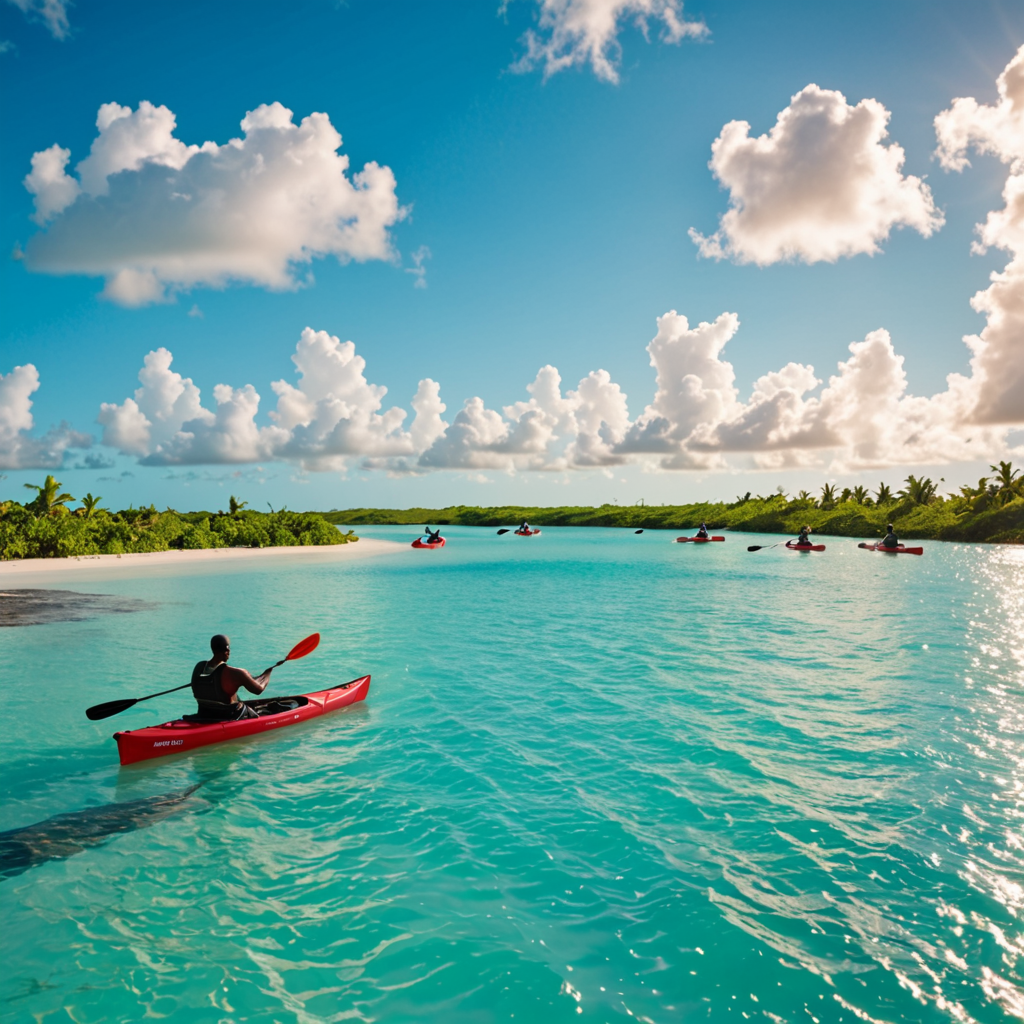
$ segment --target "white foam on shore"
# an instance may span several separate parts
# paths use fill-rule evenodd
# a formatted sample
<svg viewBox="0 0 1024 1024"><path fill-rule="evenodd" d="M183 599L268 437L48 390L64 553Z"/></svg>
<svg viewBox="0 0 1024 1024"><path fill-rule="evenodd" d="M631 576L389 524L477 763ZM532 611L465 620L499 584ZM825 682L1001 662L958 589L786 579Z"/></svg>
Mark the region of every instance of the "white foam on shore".
<svg viewBox="0 0 1024 1024"><path fill-rule="evenodd" d="M27 580L54 582L63 577L75 580L102 579L125 576L205 572L244 571L271 561L276 565L330 565L386 555L393 555L409 549L408 545L386 540L361 538L357 541L338 545L180 550L116 555L94 555L0 561L0 579L6 585Z"/></svg>

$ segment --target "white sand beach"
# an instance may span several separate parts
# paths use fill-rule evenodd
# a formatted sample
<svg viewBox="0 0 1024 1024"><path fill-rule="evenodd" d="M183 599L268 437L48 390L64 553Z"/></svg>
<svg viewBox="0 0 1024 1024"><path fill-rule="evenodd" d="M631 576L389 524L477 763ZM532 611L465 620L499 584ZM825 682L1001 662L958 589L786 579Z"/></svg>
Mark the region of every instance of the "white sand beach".
<svg viewBox="0 0 1024 1024"><path fill-rule="evenodd" d="M62 579L100 579L123 575L173 574L179 572L201 572L246 571L272 560L275 565L290 564L315 566L336 564L399 553L409 549L408 545L386 540L362 538L355 542L337 545L252 548L223 548L112 555L93 555L62 558L40 558L0 561L0 585L31 581L36 584Z"/></svg>

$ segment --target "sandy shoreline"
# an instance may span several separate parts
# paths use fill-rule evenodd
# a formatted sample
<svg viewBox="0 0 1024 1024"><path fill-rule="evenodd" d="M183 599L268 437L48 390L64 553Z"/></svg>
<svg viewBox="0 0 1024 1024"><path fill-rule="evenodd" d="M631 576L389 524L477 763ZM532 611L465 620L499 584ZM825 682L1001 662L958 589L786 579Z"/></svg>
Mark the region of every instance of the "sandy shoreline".
<svg viewBox="0 0 1024 1024"><path fill-rule="evenodd" d="M124 573L135 575L152 570L160 572L183 569L203 571L216 571L247 568L266 563L316 565L341 563L397 553L406 549L407 545L387 540L362 538L358 541L340 545L267 547L263 548L224 548L111 555L97 555L0 561L0 580L5 586L20 576L36 580L42 577L62 575L80 579L84 575L99 578Z"/></svg>

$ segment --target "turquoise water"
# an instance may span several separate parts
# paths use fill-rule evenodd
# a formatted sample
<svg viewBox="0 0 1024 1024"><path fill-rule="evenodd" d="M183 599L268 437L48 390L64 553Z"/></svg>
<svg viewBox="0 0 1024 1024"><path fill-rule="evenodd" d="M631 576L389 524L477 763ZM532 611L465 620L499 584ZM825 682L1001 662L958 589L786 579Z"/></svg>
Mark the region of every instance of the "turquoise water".
<svg viewBox="0 0 1024 1024"><path fill-rule="evenodd" d="M3 828L205 782L179 814L1 881L4 1020L98 1022L535 1021L996 1021L1024 1017L1022 797L1024 793L1024 550L928 544L923 558L876 556L835 538L824 555L745 550L752 534L701 547L670 544L666 533L550 528L534 540L450 527L448 548L317 567L279 563L217 574L182 567L158 574L2 585L58 586L156 601L155 610L3 631ZM369 671L374 679L367 703L276 735L120 769L111 732L168 719L189 704L174 694L98 724L84 719L84 706L184 681L214 630L231 634L234 662L258 671L316 628L324 635L317 653L274 674L271 694L318 689ZM411 540L411 529L363 528L363 535Z"/></svg>

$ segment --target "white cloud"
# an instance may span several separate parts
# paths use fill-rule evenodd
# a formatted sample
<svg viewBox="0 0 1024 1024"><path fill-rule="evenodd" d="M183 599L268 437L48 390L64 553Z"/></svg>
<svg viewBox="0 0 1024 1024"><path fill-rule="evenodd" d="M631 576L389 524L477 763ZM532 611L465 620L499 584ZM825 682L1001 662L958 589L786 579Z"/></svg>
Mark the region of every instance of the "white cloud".
<svg viewBox="0 0 1024 1024"><path fill-rule="evenodd" d="M1003 193L1004 208L990 212L984 224L976 226L981 239L978 251L994 246L1012 254L1005 270L991 274L992 285L971 298L972 307L987 316L987 324L980 334L963 339L972 351L972 378L956 378L957 387L973 391L974 406L970 417L978 423L1003 424L1024 422L1024 47L1020 48L997 80L998 99L994 105L979 104L974 98L959 98L935 118L939 160L946 169L960 171L969 165L966 154L970 148L992 155L1010 167Z"/></svg>
<svg viewBox="0 0 1024 1024"><path fill-rule="evenodd" d="M56 145L35 154L24 186L35 196L35 220L50 227L31 238L24 254L30 270L50 273L102 275L107 279L103 296L128 307L164 300L169 292L200 286L219 287L238 281L278 290L297 287L296 267L331 254L341 261L393 260L389 229L404 216L391 170L372 161L350 177L348 157L337 152L343 141L326 114L312 113L296 125L289 110L277 102L251 110L241 122L243 136L223 144L187 145L175 137L176 117L167 107L141 102L137 110L111 103L101 105L97 119L99 132L87 157L68 175L69 150Z"/></svg>
<svg viewBox="0 0 1024 1024"><path fill-rule="evenodd" d="M31 411L33 403L31 397L40 386L40 378L35 366L31 363L16 367L6 375L0 373L0 469L20 469L55 468L61 465L66 450L70 448L88 448L93 444L91 436L72 431L66 424L53 428L41 437L32 437L29 432L34 428L34 418Z"/></svg>
<svg viewBox="0 0 1024 1024"><path fill-rule="evenodd" d="M41 20L56 40L65 40L71 32L67 13L68 0L8 0L17 7L32 20Z"/></svg>
<svg viewBox="0 0 1024 1024"><path fill-rule="evenodd" d="M702 256L765 265L783 260L828 261L863 253L875 254L894 227L910 226L927 238L945 222L942 214L936 209L928 186L919 178L901 174L905 151L897 144L884 145L890 113L878 101L868 98L851 107L841 93L809 85L793 97L768 134L751 138L749 122L730 121L712 145L711 170L730 194L730 209L721 217L719 229L708 238L691 228L690 233Z"/></svg>
<svg viewBox="0 0 1024 1024"><path fill-rule="evenodd" d="M675 44L685 37L702 38L708 33L703 21L687 21L684 16L682 0L537 0L540 9L538 31L528 31L524 37L526 52L514 66L514 70L525 71L543 65L545 78L570 67L589 64L599 79L617 84L621 48L617 38L623 22L631 20L647 35L650 21L661 22L663 41Z"/></svg>
<svg viewBox="0 0 1024 1024"><path fill-rule="evenodd" d="M415 279L414 283L414 287L418 289L427 289L427 283L426 276L427 270L426 265L426 261L431 258L432 254L428 246L422 245L410 255L414 266L405 268L405 272L413 275Z"/></svg>

